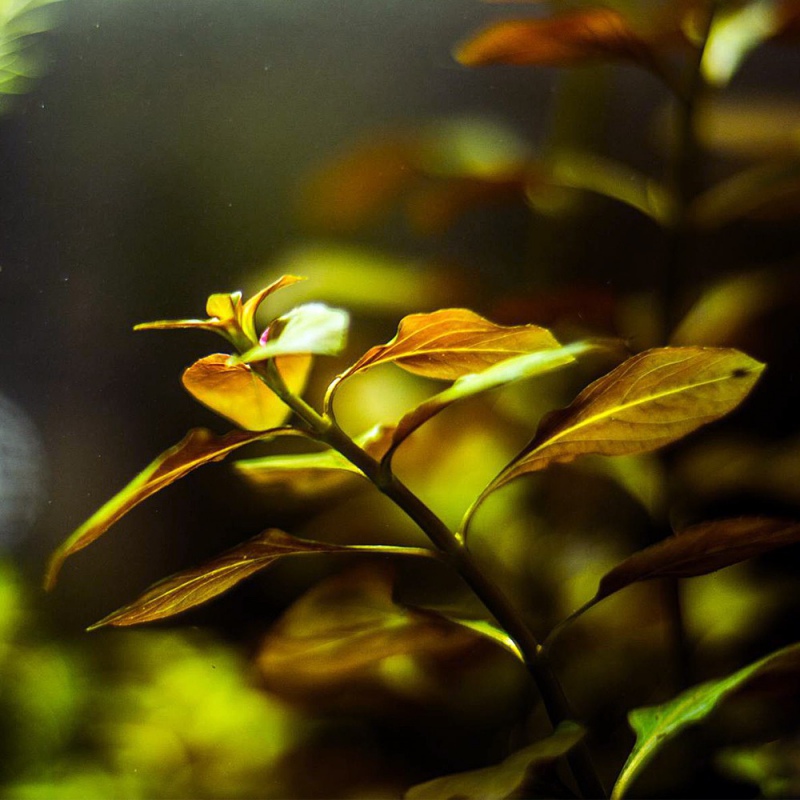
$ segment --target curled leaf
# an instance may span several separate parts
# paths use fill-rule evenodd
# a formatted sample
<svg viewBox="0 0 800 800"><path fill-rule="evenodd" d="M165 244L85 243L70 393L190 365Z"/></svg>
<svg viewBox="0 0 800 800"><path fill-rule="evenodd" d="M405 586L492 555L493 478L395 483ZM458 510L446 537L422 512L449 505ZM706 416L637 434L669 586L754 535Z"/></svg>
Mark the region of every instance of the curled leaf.
<svg viewBox="0 0 800 800"><path fill-rule="evenodd" d="M273 322L258 345L245 352L241 357L241 362L248 363L265 360L279 355L300 354L337 355L345 348L350 315L345 311L329 307L321 303L310 303L294 308Z"/></svg>
<svg viewBox="0 0 800 800"><path fill-rule="evenodd" d="M91 626L90 630L106 625L125 626L149 622L174 616L211 600L257 572L267 568L276 561L287 556L356 552L426 556L432 555L432 551L389 546L356 546L336 545L296 538L278 529L269 529L201 566L175 574L155 584L136 600Z"/></svg>
<svg viewBox="0 0 800 800"><path fill-rule="evenodd" d="M594 600L598 601L636 582L666 577L683 578L707 574L781 547L800 542L800 522L774 518L744 517L707 522L694 525L677 534L634 554L615 567L602 578Z"/></svg>
<svg viewBox="0 0 800 800"><path fill-rule="evenodd" d="M385 363L393 363L411 373L444 380L454 380L466 374L479 372L492 365L511 357L536 351L559 347L559 343L549 331L536 325L502 326L494 323L467 309L445 309L426 314L415 314L404 317L401 321L396 335L389 343L372 348L338 378L337 382L352 375Z"/></svg>
<svg viewBox="0 0 800 800"><path fill-rule="evenodd" d="M666 742L670 740L687 727L702 721L727 697L756 675L768 669L788 667L796 670L800 663L800 643L783 648L722 679L707 682L691 688L665 704L636 709L630 712L628 719L636 735L636 742L618 778L611 795L611 800L617 800L625 795L633 782Z"/></svg>
<svg viewBox="0 0 800 800"><path fill-rule="evenodd" d="M247 444L279 434L293 432L293 429L274 429L269 431L253 432L233 431L219 438L208 429L192 429L183 440L160 455L123 489L101 507L58 548L51 557L46 571L45 588L49 590L55 585L58 573L66 558L90 544L102 535L110 527L141 502L204 464L224 459L229 453Z"/></svg>
<svg viewBox="0 0 800 800"><path fill-rule="evenodd" d="M486 800L507 800L511 798L532 796L530 793L540 779L549 777L549 773L555 762L569 752L585 735L584 728L572 722L565 722L560 725L552 735L514 753L499 764L481 769L441 777L413 787L405 795L406 800Z"/></svg>
<svg viewBox="0 0 800 800"><path fill-rule="evenodd" d="M183 373L182 382L186 390L198 401L243 429L257 431L276 427L284 422L290 413L289 409L246 364L228 364L229 354L212 354L197 361ZM311 356L284 356L277 361L279 371L287 387L295 394L300 394L304 389L311 366Z"/></svg>

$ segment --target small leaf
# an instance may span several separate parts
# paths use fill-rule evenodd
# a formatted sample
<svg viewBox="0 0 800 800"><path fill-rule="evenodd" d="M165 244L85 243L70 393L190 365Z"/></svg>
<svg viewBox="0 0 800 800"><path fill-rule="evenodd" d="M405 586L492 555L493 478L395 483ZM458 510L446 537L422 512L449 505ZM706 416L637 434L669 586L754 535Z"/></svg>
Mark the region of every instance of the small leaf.
<svg viewBox="0 0 800 800"><path fill-rule="evenodd" d="M575 723L565 722L550 736L514 753L498 765L438 778L411 788L405 795L406 800L508 800L512 798L530 796L531 786L535 786L537 778L549 777L548 773L558 759L566 755L585 735L584 729Z"/></svg>
<svg viewBox="0 0 800 800"><path fill-rule="evenodd" d="M157 583L136 600L91 626L90 630L106 625L125 626L149 622L173 616L207 602L230 589L240 582L284 557L309 554L359 552L429 556L433 555L431 551L389 546L357 546L335 545L296 538L277 529L269 529L202 566L175 574Z"/></svg>
<svg viewBox="0 0 800 800"><path fill-rule="evenodd" d="M636 743L618 778L611 795L612 800L617 800L626 794L632 783L662 746L688 726L702 721L729 695L759 673L773 667L789 666L796 669L800 651L800 644L795 644L775 652L727 677L695 686L662 705L634 709L628 716L630 724L636 734Z"/></svg>
<svg viewBox="0 0 800 800"><path fill-rule="evenodd" d="M587 342L579 342L574 344L508 358L487 368L481 372L464 375L459 378L448 388L432 397L402 417L392 435L391 446L385 457L389 458L396 448L409 436L423 424L454 403L523 379L546 373L575 362L575 356L599 347L597 343Z"/></svg>
<svg viewBox="0 0 800 800"><path fill-rule="evenodd" d="M517 658L520 662L525 663L525 659L524 655L515 641L504 630L494 623L488 620L478 619L465 619L438 612L430 612L433 613L438 613L444 618L458 625L462 626L479 634L485 638L497 644Z"/></svg>
<svg viewBox="0 0 800 800"><path fill-rule="evenodd" d="M344 310L331 308L321 303L309 303L293 309L271 324L260 344L241 355L241 362L248 363L269 359L279 355L300 354L336 355L345 348L350 315Z"/></svg>
<svg viewBox="0 0 800 800"><path fill-rule="evenodd" d="M328 449L321 452L270 456L236 462L234 466L250 484L262 489L274 489L300 496L317 494L346 486L354 475L363 477L363 473L336 450ZM375 459L381 459L389 446L394 428L389 426L379 425L354 440Z"/></svg>
<svg viewBox="0 0 800 800"><path fill-rule="evenodd" d="M559 347L559 343L549 331L536 325L505 326L497 325L467 309L445 309L426 314L408 315L401 320L396 336L389 343L372 348L339 377L337 381L384 363L393 363L411 373L444 380L454 380L466 374L479 372L492 365L516 355Z"/></svg>
<svg viewBox="0 0 800 800"><path fill-rule="evenodd" d="M263 301L278 290L295 284L304 280L306 278L288 274L284 274L244 302L239 311L239 322L242 329L250 340L257 341L257 336L255 326L255 316Z"/></svg>
<svg viewBox="0 0 800 800"><path fill-rule="evenodd" d="M772 518L744 517L707 522L694 525L679 533L632 555L606 574L601 580L595 600L600 600L636 582L666 577L683 578L707 574L781 547L800 542L800 522Z"/></svg>
<svg viewBox="0 0 800 800"><path fill-rule="evenodd" d="M228 364L230 356L226 354L213 354L198 360L183 373L182 382L186 390L198 401L243 429L257 431L275 427L283 423L291 411L265 383L245 364ZM311 356L285 356L277 361L279 371L288 388L295 394L302 394L311 366Z"/></svg>
<svg viewBox="0 0 800 800"><path fill-rule="evenodd" d="M600 60L629 60L650 66L652 60L651 45L682 41L678 31L672 28L656 29L649 35L633 27L625 17L614 9L599 7L576 10L543 19L507 20L491 25L457 48L454 56L464 66L480 66L492 64L532 65L543 66L567 66Z"/></svg>
<svg viewBox="0 0 800 800"><path fill-rule="evenodd" d="M653 349L634 356L581 392L569 407L552 413L543 420L533 440L511 464L495 480L487 491L496 489L521 475L543 469L553 463L564 463L586 454L629 455L651 451L682 438L703 425L720 418L735 408L747 396L764 368L763 364L733 349L692 347Z"/></svg>
<svg viewBox="0 0 800 800"><path fill-rule="evenodd" d="M276 429L256 433L235 431L219 437L208 430L200 428L191 430L183 440L160 455L124 488L100 508L63 543L50 558L45 579L45 589L50 590L55 585L58 573L66 558L93 542L134 507L152 495L204 464L224 459L230 452L247 444L282 433L291 433L293 429Z"/></svg>

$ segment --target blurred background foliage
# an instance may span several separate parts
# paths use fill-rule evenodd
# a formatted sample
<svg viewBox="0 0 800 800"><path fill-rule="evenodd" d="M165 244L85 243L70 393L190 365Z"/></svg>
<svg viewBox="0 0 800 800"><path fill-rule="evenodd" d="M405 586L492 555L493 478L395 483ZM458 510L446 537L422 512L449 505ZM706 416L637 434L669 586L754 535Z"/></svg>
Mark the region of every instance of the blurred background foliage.
<svg viewBox="0 0 800 800"><path fill-rule="evenodd" d="M163 575L207 558L268 526L327 542L420 543L420 534L385 499L357 480L317 498L253 488L225 464L208 467L148 502L67 568L55 595L38 590L45 555L79 522L189 426L226 427L178 388L180 370L216 345L197 335L131 334L136 321L198 314L208 293L241 288L247 295L286 271L311 278L274 299L271 312L314 298L354 311L350 356L390 338L403 314L462 304L505 324L537 322L567 340L585 335L622 335L636 350L658 343L657 277L664 255L665 180L673 107L658 80L631 64L594 64L573 69L462 68L451 52L484 23L588 3L483 4L467 0L81 0L41 3L0 3L0 237L0 542L1 794L10 797L393 797L430 776L491 764L546 731L546 720L513 657L465 630L447 634L407 604L482 615L460 582L436 564L399 564L393 573L327 556L279 566L183 619L147 630L86 635L83 629ZM797 304L800 51L784 40L741 51L741 69L716 66L720 89L697 112L705 188L693 209L697 228L674 341L739 347L770 366L747 406L671 454L671 515L679 525L726 514L800 514L800 450ZM473 548L514 595L539 635L593 594L599 576L651 537L651 515L664 514L663 464L641 457L563 466L509 487L488 502L474 522ZM566 633L553 654L569 694L596 732L592 742L609 783L631 744L623 716L630 707L663 700L675 692L658 589L642 584L608 600ZM609 364L599 360L451 408L404 445L394 462L400 475L450 524L529 437L542 413L565 402ZM643 793L706 791L705 796L786 796L798 793L796 691L788 684L740 692L698 737L684 737L655 764ZM797 548L686 583L686 614L699 679L721 674L768 649L800 638ZM337 418L352 435L399 416L439 385L383 367L350 381L337 398ZM345 362L319 361L308 394L315 402ZM618 0L635 18L653 3Z"/></svg>

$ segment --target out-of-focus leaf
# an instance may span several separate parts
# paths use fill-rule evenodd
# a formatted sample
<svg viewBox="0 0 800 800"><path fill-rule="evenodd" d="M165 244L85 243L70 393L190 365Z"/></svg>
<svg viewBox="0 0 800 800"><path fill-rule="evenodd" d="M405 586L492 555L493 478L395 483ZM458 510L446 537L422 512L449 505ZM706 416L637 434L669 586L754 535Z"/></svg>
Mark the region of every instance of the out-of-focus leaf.
<svg viewBox="0 0 800 800"><path fill-rule="evenodd" d="M290 428L256 432L233 431L220 438L207 429L192 429L183 440L160 455L124 488L100 508L63 543L50 558L45 579L45 586L49 591L55 584L57 575L66 558L93 542L134 507L152 495L204 464L224 459L231 452L247 444L281 434L295 432Z"/></svg>
<svg viewBox="0 0 800 800"><path fill-rule="evenodd" d="M712 228L724 225L742 218L775 219L792 219L800 214L800 159L796 159L773 161L749 168L717 184L697 197L690 206L689 213L692 223L701 228Z"/></svg>
<svg viewBox="0 0 800 800"><path fill-rule="evenodd" d="M718 753L715 762L720 771L734 780L751 782L759 787L761 797L779 799L800 796L800 744L795 740L780 740L742 747L728 748Z"/></svg>
<svg viewBox="0 0 800 800"><path fill-rule="evenodd" d="M661 225L669 225L674 215L674 203L666 187L654 179L642 174L623 164L590 153L570 151L561 153L548 161L550 183L560 187L591 191L622 202L641 212ZM535 183L529 189L529 197L535 204L537 187Z"/></svg>
<svg viewBox="0 0 800 800"><path fill-rule="evenodd" d="M240 582L285 556L351 552L430 556L432 551L391 546L356 546L336 545L296 538L278 529L268 529L257 536L199 567L177 573L155 584L136 600L91 626L90 630L106 625L125 626L149 622L173 616L207 602L232 588Z"/></svg>
<svg viewBox="0 0 800 800"><path fill-rule="evenodd" d="M687 727L703 720L728 696L756 675L770 668L788 666L796 669L800 655L800 645L795 644L775 652L725 678L700 684L684 692L665 704L635 709L629 713L629 722L637 736L635 745L618 778L611 795L612 800L617 800L626 794L635 779L666 742L670 740Z"/></svg>
<svg viewBox="0 0 800 800"><path fill-rule="evenodd" d="M498 765L442 777L413 787L404 795L409 800L506 800L510 798L551 795L530 794L539 779L546 777L557 760L567 754L585 735L584 729L575 723L565 722L550 736L514 753Z"/></svg>
<svg viewBox="0 0 800 800"><path fill-rule="evenodd" d="M445 309L426 314L413 314L402 319L395 337L389 343L372 348L340 376L339 381L354 374L385 363L392 363L414 374L445 380L454 380L466 374L477 372L506 359L525 353L559 347L559 343L549 331L536 325L500 326L467 309Z"/></svg>
<svg viewBox="0 0 800 800"><path fill-rule="evenodd" d="M423 424L454 403L523 379L546 373L575 362L576 356L598 347L598 343L588 341L508 358L489 367L481 372L462 375L448 388L430 398L403 416L397 425L392 436L391 446L383 458L390 458L395 449L409 436Z"/></svg>
<svg viewBox="0 0 800 800"><path fill-rule="evenodd" d="M350 316L345 310L331 308L321 303L310 303L295 308L273 322L262 337L259 345L247 351L239 358L234 357L234 361L249 363L265 360L279 355L298 354L337 355L345 348Z"/></svg>
<svg viewBox="0 0 800 800"><path fill-rule="evenodd" d="M728 157L746 159L796 159L800 137L800 107L794 94L765 96L763 92L759 94L748 94L732 91L710 97L697 108L695 130L700 145L703 149ZM659 129L666 130L663 123L659 122Z"/></svg>
<svg viewBox="0 0 800 800"><path fill-rule="evenodd" d="M272 628L263 643L257 662L267 687L281 697L307 705L369 702L369 695L381 686L387 666L402 662L409 673L409 699L414 696L414 676L424 674L423 665L433 663L454 664L482 645L485 637L436 614L405 608L392 602L392 574L373 565L368 569L352 570L317 585L296 602Z"/></svg>
<svg viewBox="0 0 800 800"><path fill-rule="evenodd" d="M601 579L595 601L605 598L636 582L667 577L682 578L708 574L781 547L800 542L800 522L774 518L745 517L720 520L696 524L675 535L634 554L619 564Z"/></svg>
<svg viewBox="0 0 800 800"><path fill-rule="evenodd" d="M393 202L415 177L412 147L406 136L400 135L381 138L362 144L321 170L309 181L302 194L300 209L305 219L313 225L337 231L350 231L375 222L387 212Z"/></svg>
<svg viewBox="0 0 800 800"><path fill-rule="evenodd" d="M347 484L354 475L364 477L361 471L336 451L328 449L321 452L270 456L236 462L235 467L247 481L258 488L274 488L298 496L310 495L338 488ZM390 444L394 427L379 425L354 440L376 460L383 457Z"/></svg>
<svg viewBox="0 0 800 800"><path fill-rule="evenodd" d="M304 278L291 275L283 275L242 304L242 292L224 293L217 293L209 296L206 306L207 319L164 320L137 324L133 329L137 331L142 330L198 329L215 332L232 342L236 347L242 350L248 349L258 341L254 325L255 315L260 305L268 296L281 289L295 284Z"/></svg>
<svg viewBox="0 0 800 800"><path fill-rule="evenodd" d="M228 364L230 356L226 354L212 354L197 361L183 373L182 382L187 391L197 400L243 429L257 431L275 427L285 421L290 412L289 408L245 364ZM311 365L311 355L285 356L277 360L278 369L284 381L293 393L300 394L304 389Z"/></svg>
<svg viewBox="0 0 800 800"><path fill-rule="evenodd" d="M766 272L759 272L739 275L728 278L706 290L695 303L680 323L670 339L672 343L678 345L708 345L719 346L729 344L743 328L779 302L784 293L777 275Z"/></svg>
<svg viewBox="0 0 800 800"><path fill-rule="evenodd" d="M664 510L666 482L663 466L657 457L645 453L633 456L618 456L614 458L593 457L589 456L575 463L581 468L606 477L622 488L646 510L652 518L658 519Z"/></svg>
<svg viewBox="0 0 800 800"><path fill-rule="evenodd" d="M776 0L752 0L740 5L723 5L715 14L710 28L706 45L704 49L701 68L705 80L713 85L725 87L750 52L779 32L781 25L780 2Z"/></svg>
<svg viewBox="0 0 800 800"><path fill-rule="evenodd" d="M752 388L765 365L734 349L685 347L680 348L656 348L636 355L583 390L571 405L548 415L542 422L533 440L507 468L487 487L486 494L525 474L543 469L553 463L569 462L582 455L628 455L647 452L680 439L703 425L720 418L739 405Z"/></svg>
<svg viewBox="0 0 800 800"><path fill-rule="evenodd" d="M542 19L508 20L491 25L458 47L455 54L458 61L467 66L479 66L493 64L568 66L601 60L626 60L649 66L652 64L652 47L670 45L684 41L679 28L664 24L654 24L651 30L645 31L631 25L630 21L616 10L602 7L570 11Z"/></svg>
<svg viewBox="0 0 800 800"><path fill-rule="evenodd" d="M458 297L463 297L467 289L459 275L445 270L430 262L401 258L368 248L331 242L319 242L299 246L286 252L273 267L276 271L301 273L309 278L309 293L301 287L296 292L301 301L319 299L334 305L342 305L367 315L402 314L412 310L422 310L440 307Z"/></svg>

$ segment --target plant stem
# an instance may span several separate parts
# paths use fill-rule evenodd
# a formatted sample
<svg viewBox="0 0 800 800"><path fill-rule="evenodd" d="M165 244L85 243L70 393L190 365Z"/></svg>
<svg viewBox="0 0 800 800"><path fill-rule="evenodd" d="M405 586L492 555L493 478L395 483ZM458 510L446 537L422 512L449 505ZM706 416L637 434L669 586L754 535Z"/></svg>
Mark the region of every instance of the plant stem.
<svg viewBox="0 0 800 800"><path fill-rule="evenodd" d="M480 566L460 538L415 494L389 470L384 468L328 417L322 415L286 388L272 361L263 364L255 363L251 367L309 427L318 438L336 450L361 471L381 492L395 503L424 532L435 547L458 573L505 631L517 643L526 667L536 684L551 723L555 727L562 722L575 718L562 687L538 641L507 596ZM579 742L567 756L581 795L586 798L606 798L606 793L596 773L585 743Z"/></svg>

